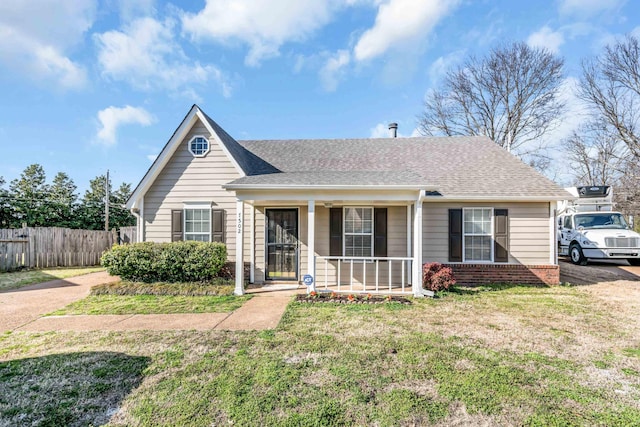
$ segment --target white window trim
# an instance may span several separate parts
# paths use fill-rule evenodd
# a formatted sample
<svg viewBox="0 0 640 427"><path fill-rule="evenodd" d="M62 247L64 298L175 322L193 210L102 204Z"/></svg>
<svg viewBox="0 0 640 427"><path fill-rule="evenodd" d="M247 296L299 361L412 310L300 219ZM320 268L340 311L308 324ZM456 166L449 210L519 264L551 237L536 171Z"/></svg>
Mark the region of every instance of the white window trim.
<svg viewBox="0 0 640 427"><path fill-rule="evenodd" d="M360 235L364 236L371 235L371 240L370 253L369 257L373 257L374 253L375 226L375 220L374 216L375 212L373 206L344 206L343 209L342 232L342 255L346 257L346 235ZM346 216L347 209L351 208L371 209L371 220L372 222L371 233L346 233Z"/></svg>
<svg viewBox="0 0 640 427"><path fill-rule="evenodd" d="M197 210L195 209L207 210L208 214L209 228L208 238L209 238L208 242L212 241L212 202L183 202L183 240L187 240L187 235L201 235L207 233L201 232L186 232L186 224L187 218L186 211L189 210Z"/></svg>
<svg viewBox="0 0 640 427"><path fill-rule="evenodd" d="M211 148L211 144L208 138L207 138L203 135L194 135L189 141L187 145L187 148L190 153L195 157L199 158L204 157L208 154ZM193 152L191 147L192 143L196 138L203 138L207 143L207 147L205 151L201 154L197 154Z"/></svg>
<svg viewBox="0 0 640 427"><path fill-rule="evenodd" d="M478 264L487 264L494 263L494 255L495 229L494 209L493 207L479 206L477 207L471 207L463 208L462 217L462 256L463 262ZM465 233L464 223L465 211L475 209L490 209L491 214L490 219L491 233L489 236L491 239L490 252L491 250L490 260L467 260L466 255L465 246L466 236L488 236L485 234L469 234Z"/></svg>

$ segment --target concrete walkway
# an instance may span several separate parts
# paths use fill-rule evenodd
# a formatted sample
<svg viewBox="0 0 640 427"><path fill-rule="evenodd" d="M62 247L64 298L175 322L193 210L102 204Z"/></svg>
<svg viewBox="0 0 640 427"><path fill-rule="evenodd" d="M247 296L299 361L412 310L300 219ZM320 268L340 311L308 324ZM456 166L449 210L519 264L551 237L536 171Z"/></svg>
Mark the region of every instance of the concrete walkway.
<svg viewBox="0 0 640 427"><path fill-rule="evenodd" d="M73 278L43 283L0 294L0 331L96 331L167 330L260 330L276 328L293 295L299 291L292 289L284 290L265 288L250 289L248 292L255 296L238 309L230 313L121 315L92 315L42 316L87 296L91 287L98 284L112 282L120 279L101 272Z"/></svg>

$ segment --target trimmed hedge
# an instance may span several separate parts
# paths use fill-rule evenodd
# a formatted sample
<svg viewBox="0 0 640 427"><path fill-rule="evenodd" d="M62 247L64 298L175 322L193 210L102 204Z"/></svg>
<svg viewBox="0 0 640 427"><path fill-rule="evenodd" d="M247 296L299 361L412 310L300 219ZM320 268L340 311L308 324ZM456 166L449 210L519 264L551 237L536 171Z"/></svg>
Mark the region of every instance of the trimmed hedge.
<svg viewBox="0 0 640 427"><path fill-rule="evenodd" d="M155 282L190 282L207 281L217 277L227 258L226 246L221 243L212 243L189 241L162 243L147 242L116 246L102 255L101 262L109 274L119 276L124 280L150 283Z"/></svg>

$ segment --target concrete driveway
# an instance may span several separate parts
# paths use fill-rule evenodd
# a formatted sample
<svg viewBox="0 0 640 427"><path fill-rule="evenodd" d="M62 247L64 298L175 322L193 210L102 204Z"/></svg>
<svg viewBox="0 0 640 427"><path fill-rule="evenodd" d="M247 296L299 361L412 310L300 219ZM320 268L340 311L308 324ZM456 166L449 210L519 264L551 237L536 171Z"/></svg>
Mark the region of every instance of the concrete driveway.
<svg viewBox="0 0 640 427"><path fill-rule="evenodd" d="M120 280L118 276L111 276L105 272L97 272L80 276L31 285L10 291L0 292L0 332L14 330L37 319L45 314L65 306L88 295L91 287L95 285L114 282Z"/></svg>
<svg viewBox="0 0 640 427"><path fill-rule="evenodd" d="M10 291L0 292L0 333L7 331L79 331L110 330L115 331L140 330L260 330L276 328L293 295L300 290L283 290L271 291L267 288L254 289L248 292L255 296L232 313L198 313L131 315L94 315L42 316L89 295L92 286L121 280L116 276L109 276L105 271L66 279L31 285Z"/></svg>
<svg viewBox="0 0 640 427"><path fill-rule="evenodd" d="M559 259L560 271L560 278L562 282L566 282L577 285L587 285L605 282L611 282L621 280L640 282L640 267L631 266L625 261L605 260L596 262L591 260L586 266L573 265L569 260Z"/></svg>

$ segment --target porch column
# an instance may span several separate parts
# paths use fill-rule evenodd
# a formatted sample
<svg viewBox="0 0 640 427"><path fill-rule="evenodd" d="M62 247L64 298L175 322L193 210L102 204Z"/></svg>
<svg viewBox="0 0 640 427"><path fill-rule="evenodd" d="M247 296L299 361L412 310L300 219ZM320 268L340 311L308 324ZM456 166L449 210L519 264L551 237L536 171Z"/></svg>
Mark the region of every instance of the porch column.
<svg viewBox="0 0 640 427"><path fill-rule="evenodd" d="M307 293L311 292L316 290L316 286L315 279L316 281L315 266L315 200L308 200L308 213L307 236L308 255L307 260L307 268L308 274L312 276L313 280L312 286L307 286Z"/></svg>
<svg viewBox="0 0 640 427"><path fill-rule="evenodd" d="M234 295L244 295L244 273L243 250L244 226L243 222L244 216L244 202L241 200L236 200L236 251L235 282L235 286Z"/></svg>
<svg viewBox="0 0 640 427"><path fill-rule="evenodd" d="M412 254L412 206L407 204L406 221L406 229L407 249L406 256L411 258ZM413 284L413 272L411 272L408 278L409 284Z"/></svg>
<svg viewBox="0 0 640 427"><path fill-rule="evenodd" d="M422 210L422 200L417 200L414 205L413 238L413 279L412 288L414 296L421 296L422 294L421 290L422 286Z"/></svg>
<svg viewBox="0 0 640 427"><path fill-rule="evenodd" d="M255 280L255 207L254 202L248 206L250 206L250 246L249 250L250 254L250 283L254 284Z"/></svg>

